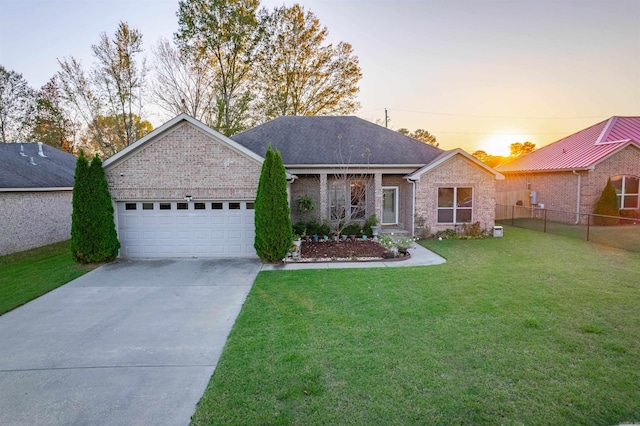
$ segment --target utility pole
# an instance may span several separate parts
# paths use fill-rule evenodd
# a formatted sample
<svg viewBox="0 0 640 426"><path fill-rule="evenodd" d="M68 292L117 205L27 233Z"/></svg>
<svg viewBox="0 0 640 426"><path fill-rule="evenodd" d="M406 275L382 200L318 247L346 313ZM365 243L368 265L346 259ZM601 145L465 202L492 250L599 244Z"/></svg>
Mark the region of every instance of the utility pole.
<svg viewBox="0 0 640 426"><path fill-rule="evenodd" d="M388 117L387 108L385 108L385 128L388 128L388 119L389 121Z"/></svg>

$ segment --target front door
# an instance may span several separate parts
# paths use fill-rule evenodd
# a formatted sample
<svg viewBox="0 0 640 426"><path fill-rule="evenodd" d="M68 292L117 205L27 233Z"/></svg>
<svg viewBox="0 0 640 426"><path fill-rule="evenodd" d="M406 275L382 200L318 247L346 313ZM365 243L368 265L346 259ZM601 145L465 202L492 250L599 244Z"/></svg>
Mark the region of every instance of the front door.
<svg viewBox="0 0 640 426"><path fill-rule="evenodd" d="M382 225L398 224L398 187L383 187L382 214Z"/></svg>

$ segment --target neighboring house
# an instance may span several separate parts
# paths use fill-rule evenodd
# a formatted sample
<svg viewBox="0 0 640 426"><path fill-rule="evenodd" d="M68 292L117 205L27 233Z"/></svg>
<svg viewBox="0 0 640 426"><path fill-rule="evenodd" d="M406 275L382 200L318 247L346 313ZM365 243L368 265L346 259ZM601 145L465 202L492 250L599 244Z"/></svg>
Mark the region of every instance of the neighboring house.
<svg viewBox="0 0 640 426"><path fill-rule="evenodd" d="M72 195L76 158L72 155L41 143L1 143L0 151L0 255L21 251L69 239L71 227Z"/></svg>
<svg viewBox="0 0 640 426"><path fill-rule="evenodd" d="M282 117L232 137L226 137L186 114L182 114L156 129L137 142L105 161L104 165L116 211L116 223L124 257L181 257L254 256L253 207L264 155L269 144L281 152L288 174L293 221L303 218L296 210L296 200L303 195L311 195L315 201L314 218L321 222L363 220L374 214L388 227L413 234L417 217L432 231L449 228L464 222L480 221L483 227L492 228L494 223L495 198L495 180L502 176L462 150L444 151L356 117Z"/></svg>
<svg viewBox="0 0 640 426"><path fill-rule="evenodd" d="M497 167L497 170L505 176L505 180L498 183L498 193L529 191L534 205L553 211L573 212L569 215L553 214L558 220L569 222L585 222L587 216L579 215L592 213L609 177L617 191L620 208L624 210L640 210L639 192L640 168L640 117L619 117L615 116L557 141L511 162ZM527 206L530 200L524 200Z"/></svg>

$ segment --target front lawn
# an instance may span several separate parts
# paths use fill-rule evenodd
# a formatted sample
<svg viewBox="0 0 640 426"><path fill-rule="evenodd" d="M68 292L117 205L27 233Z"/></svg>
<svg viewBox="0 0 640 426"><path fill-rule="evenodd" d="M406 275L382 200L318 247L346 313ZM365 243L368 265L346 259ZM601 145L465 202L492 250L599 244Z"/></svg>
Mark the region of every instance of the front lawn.
<svg viewBox="0 0 640 426"><path fill-rule="evenodd" d="M82 266L75 263L72 258L68 241L58 243L9 255L0 256L0 315L18 307L76 278L95 268L98 265L88 265Z"/></svg>
<svg viewBox="0 0 640 426"><path fill-rule="evenodd" d="M274 271L260 273L234 327L215 372L193 418L193 424L295 424L316 425L339 424L603 424L640 421L640 255L582 241L505 226L504 239L428 241L424 244L449 260L446 264L426 267L365 269Z"/></svg>

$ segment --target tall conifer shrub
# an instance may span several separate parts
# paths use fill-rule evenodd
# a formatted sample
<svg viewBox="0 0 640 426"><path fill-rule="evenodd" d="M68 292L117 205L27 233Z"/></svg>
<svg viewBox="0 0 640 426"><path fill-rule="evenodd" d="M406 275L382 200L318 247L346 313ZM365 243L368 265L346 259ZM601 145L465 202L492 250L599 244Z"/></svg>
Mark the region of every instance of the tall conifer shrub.
<svg viewBox="0 0 640 426"><path fill-rule="evenodd" d="M615 216L619 216L618 200L615 189L609 178L607 184L603 190L599 199L594 208L594 214L598 215ZM608 226L617 225L619 220L616 218L594 216L593 221L595 225Z"/></svg>
<svg viewBox="0 0 640 426"><path fill-rule="evenodd" d="M265 263L276 263L281 261L286 255L292 243L292 229L287 190L286 173L279 151L273 151L269 144L262 168L255 204L255 237L254 246L259 257Z"/></svg>
<svg viewBox="0 0 640 426"><path fill-rule="evenodd" d="M89 166L83 151L77 161L74 185L72 223L72 237L71 246L73 258L80 263L106 262L114 260L117 256L120 246L115 228L114 213L107 182L100 158L96 155Z"/></svg>

